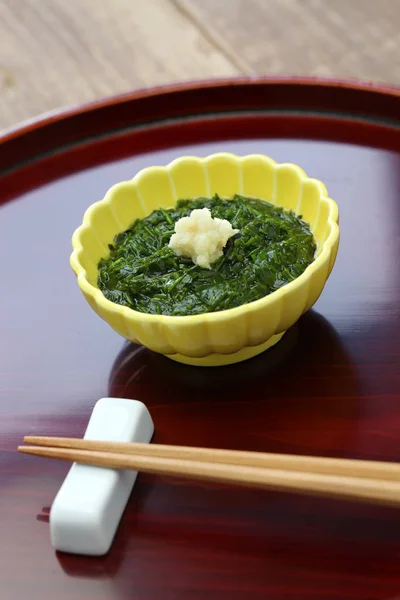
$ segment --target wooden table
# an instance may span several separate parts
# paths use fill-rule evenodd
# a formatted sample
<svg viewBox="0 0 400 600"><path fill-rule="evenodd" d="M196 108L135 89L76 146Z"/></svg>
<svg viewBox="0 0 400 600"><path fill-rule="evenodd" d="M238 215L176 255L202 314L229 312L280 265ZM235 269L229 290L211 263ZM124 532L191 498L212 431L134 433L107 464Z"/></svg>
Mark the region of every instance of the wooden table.
<svg viewBox="0 0 400 600"><path fill-rule="evenodd" d="M0 0L0 128L11 126L20 121L62 106L79 104L104 96L174 81L246 74L303 74L351 78L355 77L400 84L400 12L398 0L268 0L112 0Z"/></svg>

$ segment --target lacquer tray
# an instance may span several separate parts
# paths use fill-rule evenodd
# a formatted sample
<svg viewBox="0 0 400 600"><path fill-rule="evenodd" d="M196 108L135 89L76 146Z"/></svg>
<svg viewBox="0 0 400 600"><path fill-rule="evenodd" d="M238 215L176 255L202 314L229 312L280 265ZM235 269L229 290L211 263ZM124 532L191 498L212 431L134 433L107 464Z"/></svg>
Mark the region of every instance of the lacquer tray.
<svg viewBox="0 0 400 600"><path fill-rule="evenodd" d="M308 79L240 79L183 85L130 94L52 114L3 133L0 149L0 246L1 250L0 339L0 597L6 599L98 600L286 599L375 600L400 596L400 513L393 509L314 498L189 483L145 475L139 477L110 552L105 558L89 558L53 553L49 538L48 511L70 465L19 455L15 450L25 434L81 436L95 401L106 395L145 401L156 423L155 442L289 453L400 461L400 91L366 84ZM69 265L71 235L87 207L117 181L130 178L144 165L163 164L182 154L204 155L223 150L241 154L257 152L300 165L309 175L323 180L340 209L341 242L336 266L318 303L273 349L238 366L209 369L186 367L127 343L98 318L83 299Z"/></svg>

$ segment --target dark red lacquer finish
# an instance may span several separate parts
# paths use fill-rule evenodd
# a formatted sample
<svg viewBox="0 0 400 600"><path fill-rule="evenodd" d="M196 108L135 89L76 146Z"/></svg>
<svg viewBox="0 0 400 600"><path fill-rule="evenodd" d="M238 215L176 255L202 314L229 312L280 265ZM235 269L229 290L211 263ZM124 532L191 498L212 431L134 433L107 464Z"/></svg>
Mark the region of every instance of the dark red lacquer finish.
<svg viewBox="0 0 400 600"><path fill-rule="evenodd" d="M140 475L109 555L103 558L85 558L53 553L49 539L48 510L69 465L18 455L15 449L25 434L82 436L95 400L107 395L139 399L147 404L156 424L156 442L400 461L400 272L398 264L400 227L400 123L382 123L386 111L393 122L400 114L400 97L395 90L305 82L238 81L230 104L227 83L206 86L201 93L205 116L194 118L199 102L193 86L149 97L147 105L140 94L100 105L12 133L4 140L0 153L2 202L0 213L1 294L0 299L0 600L101 600L294 599L389 600L400 596L400 512L391 509L291 495L197 484ZM271 351L238 366L211 370L185 367L124 342L86 304L68 264L71 235L87 206L101 197L112 183L132 176L145 165L166 163L184 153L204 155L219 150L266 153L278 161L298 162L309 175L322 179L341 210L341 244L336 267L318 304ZM297 96L299 112L275 113L278 107L293 109ZM327 115L335 106L345 117ZM227 116L226 109L247 111Z"/></svg>

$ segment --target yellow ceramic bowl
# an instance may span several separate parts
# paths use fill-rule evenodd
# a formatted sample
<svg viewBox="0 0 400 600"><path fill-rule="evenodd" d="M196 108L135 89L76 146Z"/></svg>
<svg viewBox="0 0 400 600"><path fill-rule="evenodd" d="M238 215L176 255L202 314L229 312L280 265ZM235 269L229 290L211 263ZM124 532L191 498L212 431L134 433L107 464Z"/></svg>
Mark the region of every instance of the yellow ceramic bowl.
<svg viewBox="0 0 400 600"><path fill-rule="evenodd" d="M84 216L82 225L75 231L72 240L71 266L76 274L79 286L89 304L109 325L125 338L183 363L210 366L235 363L259 354L278 341L282 336L318 299L335 262L339 243L338 209L336 203L328 197L324 185L317 180L308 178L300 167L290 164L278 164L268 157L261 155L236 156L225 152L202 158L186 156L175 160L165 167L151 167L143 169L131 180L116 184L106 193L105 198L89 207ZM229 310L192 316L166 316L141 313L107 300L97 286L97 266L100 259L108 255L108 246L117 234L128 228L138 218L144 218L155 209L173 207L178 199L202 196L211 197L215 192L224 197L231 197L236 193L263 199L301 214L310 225L317 243L316 259L297 279L262 299Z"/></svg>

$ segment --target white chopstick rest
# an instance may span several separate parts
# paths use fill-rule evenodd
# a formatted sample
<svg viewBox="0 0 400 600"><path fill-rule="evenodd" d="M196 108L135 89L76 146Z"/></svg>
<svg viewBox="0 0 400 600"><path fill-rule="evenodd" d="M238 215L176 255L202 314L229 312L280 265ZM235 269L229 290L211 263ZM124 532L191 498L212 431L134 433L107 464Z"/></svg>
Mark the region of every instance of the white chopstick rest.
<svg viewBox="0 0 400 600"><path fill-rule="evenodd" d="M50 513L50 527L51 543L56 550L76 554L99 556L107 553L111 545L120 520L137 476L136 471L122 471L78 464L74 463L70 470L53 503ZM85 434L84 439L96 440L149 443L154 431L153 421L145 405L139 401L115 398L102 398L95 405Z"/></svg>

